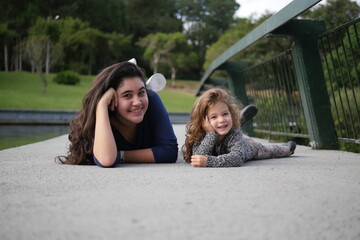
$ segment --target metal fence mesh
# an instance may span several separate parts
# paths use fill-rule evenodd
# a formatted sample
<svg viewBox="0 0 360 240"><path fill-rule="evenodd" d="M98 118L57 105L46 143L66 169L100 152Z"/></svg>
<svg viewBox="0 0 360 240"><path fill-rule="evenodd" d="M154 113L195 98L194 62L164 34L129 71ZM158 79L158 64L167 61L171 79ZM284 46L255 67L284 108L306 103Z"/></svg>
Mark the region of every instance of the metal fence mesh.
<svg viewBox="0 0 360 240"><path fill-rule="evenodd" d="M330 98L331 108L338 140L347 142L360 143L360 74L360 45L359 36L360 18L325 33L320 36L319 41L319 47L322 59L323 68L327 86L328 92Z"/></svg>
<svg viewBox="0 0 360 240"><path fill-rule="evenodd" d="M260 64L247 68L243 73L245 77L247 94L250 104L254 104L258 107L259 111L257 115L254 119L254 128L255 132L266 133L270 136L275 135L309 138L300 96L299 89L295 76L291 54L284 53Z"/></svg>

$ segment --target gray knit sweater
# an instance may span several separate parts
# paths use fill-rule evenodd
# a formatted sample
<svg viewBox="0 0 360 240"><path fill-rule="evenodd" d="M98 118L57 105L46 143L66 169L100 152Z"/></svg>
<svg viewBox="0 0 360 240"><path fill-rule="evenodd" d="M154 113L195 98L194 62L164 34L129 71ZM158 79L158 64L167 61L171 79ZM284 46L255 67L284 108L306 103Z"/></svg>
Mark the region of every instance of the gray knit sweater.
<svg viewBox="0 0 360 240"><path fill-rule="evenodd" d="M192 155L203 155L208 157L208 159L206 167L236 167L240 166L245 162L248 149L245 145L243 140L243 136L240 130L236 129L232 129L224 138L220 147L220 150L218 154L215 152L216 141L218 134L214 132L207 132L204 138L201 142L197 142L193 144L192 151Z"/></svg>

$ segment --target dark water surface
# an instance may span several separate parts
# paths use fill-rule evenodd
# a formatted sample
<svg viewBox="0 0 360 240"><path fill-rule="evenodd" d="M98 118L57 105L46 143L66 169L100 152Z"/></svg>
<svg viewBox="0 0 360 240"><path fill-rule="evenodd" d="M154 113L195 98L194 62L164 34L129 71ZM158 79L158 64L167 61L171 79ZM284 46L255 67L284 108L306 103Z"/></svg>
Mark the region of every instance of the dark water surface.
<svg viewBox="0 0 360 240"><path fill-rule="evenodd" d="M69 130L69 125L0 125L0 150L19 146L45 140L62 135L68 134Z"/></svg>

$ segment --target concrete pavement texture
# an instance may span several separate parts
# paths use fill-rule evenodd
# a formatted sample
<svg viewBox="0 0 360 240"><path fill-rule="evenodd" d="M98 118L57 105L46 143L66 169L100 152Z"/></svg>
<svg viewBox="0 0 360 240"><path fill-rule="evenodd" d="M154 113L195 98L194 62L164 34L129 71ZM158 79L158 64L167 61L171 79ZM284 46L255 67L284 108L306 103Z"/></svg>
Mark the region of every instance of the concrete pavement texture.
<svg viewBox="0 0 360 240"><path fill-rule="evenodd" d="M294 155L287 158L253 161L247 162L244 166L236 168L194 168L183 161L180 152L178 162L174 164L124 164L112 169L103 169L96 166L79 166L61 165L54 162L54 156L67 153L68 137L65 135L42 142L0 151L0 240L13 239L302 239L360 239L360 154L346 152L325 150L316 150L303 146L298 146ZM184 133L185 125L174 125L180 148L184 142ZM271 144L264 140L257 140L265 144Z"/></svg>

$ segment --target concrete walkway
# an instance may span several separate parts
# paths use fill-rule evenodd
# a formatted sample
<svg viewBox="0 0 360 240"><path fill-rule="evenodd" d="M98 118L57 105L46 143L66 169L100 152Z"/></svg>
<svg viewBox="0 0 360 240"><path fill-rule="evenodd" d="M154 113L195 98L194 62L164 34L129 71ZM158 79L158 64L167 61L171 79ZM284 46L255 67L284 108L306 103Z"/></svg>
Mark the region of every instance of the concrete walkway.
<svg viewBox="0 0 360 240"><path fill-rule="evenodd" d="M125 164L115 169L103 169L96 166L66 166L53 163L54 156L66 153L67 136L61 136L47 141L11 149L0 151L0 239L157 239L285 239L360 239L360 154L335 151L313 150L308 147L299 146L294 156L287 158L247 162L245 166L238 168L199 169L193 168L180 158L176 164ZM174 125L181 147L184 141L184 125Z"/></svg>

